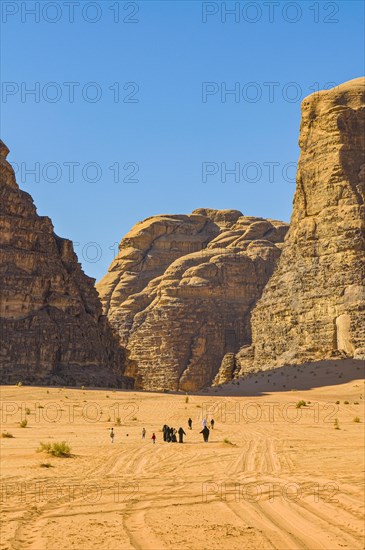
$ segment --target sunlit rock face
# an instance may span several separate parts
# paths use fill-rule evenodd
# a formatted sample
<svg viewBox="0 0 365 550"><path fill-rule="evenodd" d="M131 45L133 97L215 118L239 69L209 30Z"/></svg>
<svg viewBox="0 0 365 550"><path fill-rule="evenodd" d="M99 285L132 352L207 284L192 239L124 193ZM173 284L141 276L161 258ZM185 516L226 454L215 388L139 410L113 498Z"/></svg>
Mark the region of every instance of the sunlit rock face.
<svg viewBox="0 0 365 550"><path fill-rule="evenodd" d="M59 238L54 232L51 220L47 217L39 216L29 194L20 190L16 182L13 169L6 159L9 151L4 143L0 142L0 294L0 375L2 383L44 383L75 384L129 387L133 382L123 377L124 361L123 352L105 317L92 279L84 274L77 260L71 241Z"/></svg>
<svg viewBox="0 0 365 550"><path fill-rule="evenodd" d="M365 239L364 235L365 219L364 203L365 191L365 78L359 78L328 91L313 94L303 101L299 144L301 149L297 178L297 184L290 227L277 268L265 289L253 312L252 319L255 365L260 368L292 362L323 359L336 355L345 355L365 360Z"/></svg>
<svg viewBox="0 0 365 550"><path fill-rule="evenodd" d="M271 275L280 255L282 245L288 226L282 222L246 216L235 210L198 209L189 215L167 215L155 216L137 224L121 241L119 254L110 267L108 273L96 286L110 323L118 333L122 344L127 349L126 374L134 377L138 386L147 389L195 390L211 384L219 371L223 358L228 354L235 354L242 345L251 343L250 312Z"/></svg>

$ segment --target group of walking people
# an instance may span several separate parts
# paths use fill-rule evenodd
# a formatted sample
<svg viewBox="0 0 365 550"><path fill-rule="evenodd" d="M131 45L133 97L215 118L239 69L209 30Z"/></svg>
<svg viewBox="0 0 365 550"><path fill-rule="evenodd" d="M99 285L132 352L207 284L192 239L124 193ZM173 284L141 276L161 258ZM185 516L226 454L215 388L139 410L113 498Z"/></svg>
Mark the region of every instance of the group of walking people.
<svg viewBox="0 0 365 550"><path fill-rule="evenodd" d="M182 443L185 441L183 439L186 434L184 430L181 426L178 430L165 424L162 429L163 437L164 442ZM202 424L202 429L200 432L203 436L204 443L209 441L210 430L206 419L203 419ZM115 435L113 428L110 428L110 434L111 442L114 443L114 439ZM141 433L142 439L146 439L146 430L147 429L143 428ZM192 420L189 416L188 422L188 426L189 430L192 430ZM156 442L156 436L153 431L151 439L153 444L157 443ZM215 422L214 419L210 419L210 425L211 429L214 429Z"/></svg>
<svg viewBox="0 0 365 550"><path fill-rule="evenodd" d="M165 424L164 425L162 429L163 435L163 440L166 442L171 442L176 443L177 441L177 434L179 439L178 443L184 443L183 438L186 434L183 428L181 426L177 431L176 429Z"/></svg>

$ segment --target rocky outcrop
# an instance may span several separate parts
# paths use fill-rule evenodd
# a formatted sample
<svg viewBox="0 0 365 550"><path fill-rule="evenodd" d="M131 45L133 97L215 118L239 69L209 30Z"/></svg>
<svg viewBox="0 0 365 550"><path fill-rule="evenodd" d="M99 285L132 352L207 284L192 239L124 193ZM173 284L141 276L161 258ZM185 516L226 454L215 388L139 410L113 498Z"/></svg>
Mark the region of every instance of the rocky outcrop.
<svg viewBox="0 0 365 550"><path fill-rule="evenodd" d="M335 354L365 359L365 204L365 78L360 78L346 83L331 90L313 94L303 101L299 144L301 148L297 177L297 184L290 227L278 266L256 306L252 316L252 328L256 366L262 368L270 366L329 358Z"/></svg>
<svg viewBox="0 0 365 550"><path fill-rule="evenodd" d="M243 216L240 211L197 209L191 215L155 216L137 224L121 242L119 254L112 264L107 275L98 283L97 288L110 322L117 332L127 352L126 373L135 378L138 386L147 389L196 390L212 383L225 356L236 353L242 345L251 343L250 312L271 275L279 257L283 240L288 227L284 222Z"/></svg>
<svg viewBox="0 0 365 550"><path fill-rule="evenodd" d="M15 180L13 169L6 159L9 149L0 141L0 193L1 197L0 214L0 333L1 337L0 360L0 383L15 383L19 381L30 383L82 384L87 385L130 387L133 381L123 377L123 354L102 310L94 285L94 281L83 273L75 255L71 241L59 238L54 232L49 217L38 216L30 195L20 190Z"/></svg>

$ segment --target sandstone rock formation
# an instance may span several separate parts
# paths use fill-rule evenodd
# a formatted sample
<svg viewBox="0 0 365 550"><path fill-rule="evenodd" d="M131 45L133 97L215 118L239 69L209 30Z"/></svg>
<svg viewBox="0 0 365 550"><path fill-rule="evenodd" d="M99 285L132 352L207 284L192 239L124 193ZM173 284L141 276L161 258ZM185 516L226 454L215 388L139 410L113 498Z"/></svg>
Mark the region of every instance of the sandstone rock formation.
<svg viewBox="0 0 365 550"><path fill-rule="evenodd" d="M155 216L137 224L121 242L119 254L110 267L108 274L98 283L97 288L110 322L117 331L127 352L126 373L134 377L139 387L149 389L196 390L212 383L222 363L222 371L217 380L221 381L233 367L229 366L229 357L233 357L242 345L251 343L250 312L271 275L277 261L288 226L283 222L243 216L240 211L199 209L188 215Z"/></svg>
<svg viewBox="0 0 365 550"><path fill-rule="evenodd" d="M123 354L102 310L93 281L83 273L73 250L72 243L55 235L50 218L37 215L31 196L20 190L15 180L14 171L6 159L9 150L0 140L0 193L1 197L0 214L0 332L1 341L0 356L0 383L15 383L19 381L33 383L79 384L105 386L131 386L132 381L123 377Z"/></svg>
<svg viewBox="0 0 365 550"><path fill-rule="evenodd" d="M360 78L346 83L338 87L309 96L302 102L302 118L299 143L301 148L297 177L297 184L290 227L279 263L252 315L252 328L256 366L262 368L270 366L329 358L335 353L365 359L365 205L365 78Z"/></svg>

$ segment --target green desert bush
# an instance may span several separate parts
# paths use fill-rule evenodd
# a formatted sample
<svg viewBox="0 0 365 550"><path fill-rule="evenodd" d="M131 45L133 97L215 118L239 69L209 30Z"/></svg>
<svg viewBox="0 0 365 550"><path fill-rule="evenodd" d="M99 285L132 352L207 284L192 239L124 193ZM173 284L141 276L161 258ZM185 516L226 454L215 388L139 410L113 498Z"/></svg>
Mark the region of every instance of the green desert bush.
<svg viewBox="0 0 365 550"><path fill-rule="evenodd" d="M22 428L26 428L28 423L26 419L22 420L20 423L20 427Z"/></svg>
<svg viewBox="0 0 365 550"><path fill-rule="evenodd" d="M57 457L69 457L71 454L71 449L69 445L64 441L60 442L50 443L40 443L40 447L37 450L37 452L47 452L47 453Z"/></svg>
<svg viewBox="0 0 365 550"><path fill-rule="evenodd" d="M1 437L4 438L14 438L14 437L11 433L7 432L2 432Z"/></svg>
<svg viewBox="0 0 365 550"><path fill-rule="evenodd" d="M69 445L64 441L60 442L57 442L52 444L51 453L53 456L60 457L69 457L71 453L71 449Z"/></svg>
<svg viewBox="0 0 365 550"><path fill-rule="evenodd" d="M354 422L359 423L360 421L360 419L357 415L353 420Z"/></svg>
<svg viewBox="0 0 365 550"><path fill-rule="evenodd" d="M306 407L304 406L306 406L306 402L303 400L299 400L296 404L296 408Z"/></svg>

